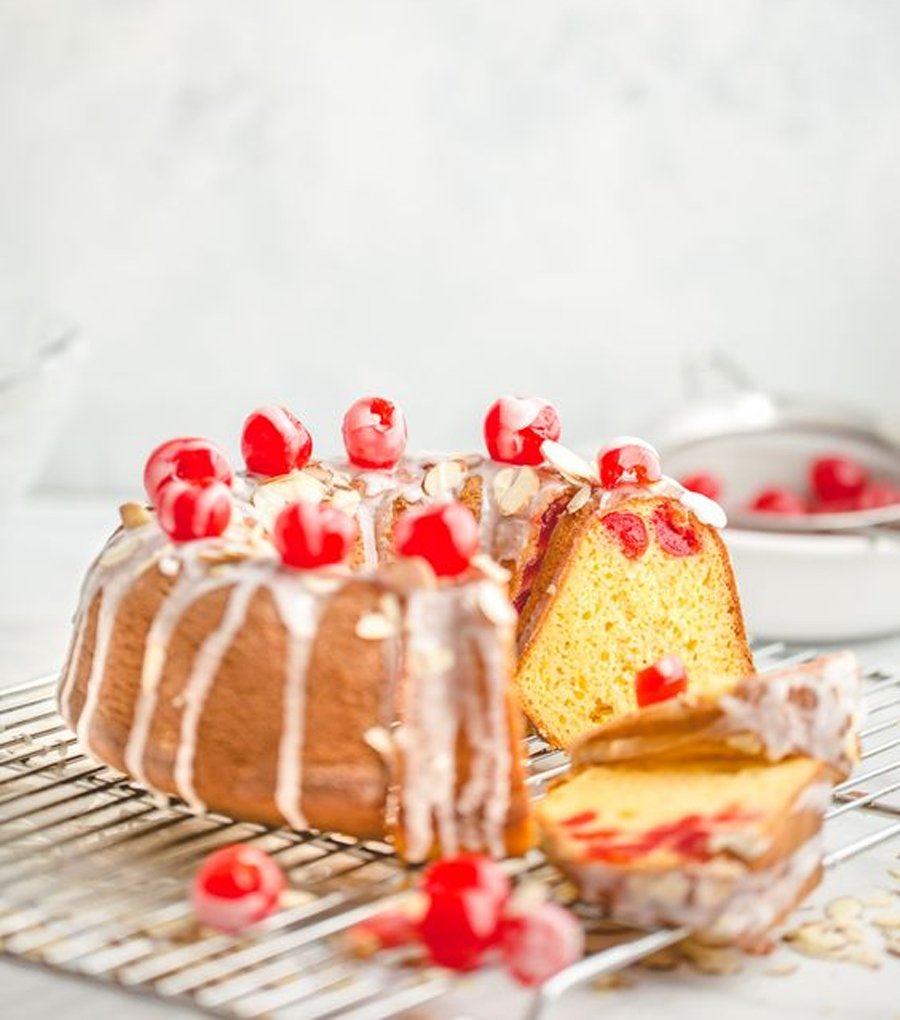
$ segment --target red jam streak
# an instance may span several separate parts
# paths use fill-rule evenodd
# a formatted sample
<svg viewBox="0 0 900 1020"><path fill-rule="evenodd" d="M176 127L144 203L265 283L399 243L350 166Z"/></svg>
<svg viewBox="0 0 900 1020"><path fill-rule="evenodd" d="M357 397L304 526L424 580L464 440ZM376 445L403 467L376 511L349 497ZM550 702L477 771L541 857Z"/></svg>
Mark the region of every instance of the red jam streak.
<svg viewBox="0 0 900 1020"><path fill-rule="evenodd" d="M628 864L656 852L669 852L695 861L707 861L713 856L709 846L711 837L724 829L740 827L757 819L759 815L732 805L713 815L690 814L670 823L665 823L640 833L627 833L617 829L588 829L570 834L570 838L588 843L585 852L588 859L614 864ZM584 812L563 821L562 826L576 829L596 820L596 812Z"/></svg>
<svg viewBox="0 0 900 1020"><path fill-rule="evenodd" d="M655 533L658 541L663 550L674 556L683 557L697 554L701 549L701 539L691 522L688 512L682 508L671 503L664 503L654 510L652 520Z"/></svg>
<svg viewBox="0 0 900 1020"><path fill-rule="evenodd" d="M514 605L516 612L521 614L528 600L541 563L553 532L567 504L567 497L555 501L548 506L543 513L534 556L526 565L522 571L519 591L514 600Z"/></svg>

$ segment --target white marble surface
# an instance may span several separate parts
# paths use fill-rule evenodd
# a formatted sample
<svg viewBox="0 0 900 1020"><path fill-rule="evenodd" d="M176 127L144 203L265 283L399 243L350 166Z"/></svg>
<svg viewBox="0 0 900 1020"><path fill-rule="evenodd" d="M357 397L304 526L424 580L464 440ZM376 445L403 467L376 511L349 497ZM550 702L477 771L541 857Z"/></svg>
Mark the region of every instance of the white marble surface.
<svg viewBox="0 0 900 1020"><path fill-rule="evenodd" d="M777 977L764 974L772 960L748 960L743 972L726 978L684 974L640 975L637 987L611 992L580 991L569 996L550 1016L550 1020L582 1020L602 1014L606 1020L640 1020L663 1016L693 1020L766 1020L774 1016L790 1016L795 1020L897 1020L900 1011L896 996L900 971L900 960L888 957L878 971L793 956L783 950L778 958L790 958L800 964L794 975ZM82 573L115 520L114 504L106 500L39 500L0 521L0 684L10 684L57 668L68 636L68 624ZM64 1013L68 1020L152 1020L196 1015L184 1009L128 997L111 990L0 960L0 1016L5 1020L49 1020ZM521 1016L527 996L495 974L468 980L453 997L440 1002L429 1015L446 1020L491 1020ZM812 900L816 907L845 892L872 893L891 885L885 869L898 866L899 842L895 842L834 870ZM886 822L882 819L849 815L828 830L833 847ZM860 648L867 665L900 670L900 638Z"/></svg>
<svg viewBox="0 0 900 1020"><path fill-rule="evenodd" d="M886 413L894 409L900 365L900 6L893 0L555 0L381 0L266 0L3 0L0 13L0 294L22 292L69 309L95 347L79 405L44 476L45 484L90 488L126 481L154 441L182 432L210 433L235 447L240 420L253 404L286 400L307 418L323 451L336 447L339 410L362 392L386 390L407 406L416 448L467 448L476 442L484 408L498 391L544 392L559 402L570 439L638 430L672 398L681 356L693 346L721 345L739 356L762 382L861 400Z"/></svg>

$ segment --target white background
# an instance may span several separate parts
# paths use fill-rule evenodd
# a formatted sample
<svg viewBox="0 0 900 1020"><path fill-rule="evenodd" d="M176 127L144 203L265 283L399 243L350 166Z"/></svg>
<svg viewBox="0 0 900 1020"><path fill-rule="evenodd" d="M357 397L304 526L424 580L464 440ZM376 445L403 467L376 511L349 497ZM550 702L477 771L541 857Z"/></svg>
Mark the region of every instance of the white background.
<svg viewBox="0 0 900 1020"><path fill-rule="evenodd" d="M235 447L241 419L258 402L285 400L309 423L322 453L335 450L341 409L360 393L383 391L406 405L414 446L460 448L477 444L483 407L500 391L539 392L557 400L569 440L635 429L679 400L679 365L686 351L717 345L733 352L764 385L843 396L890 414L900 380L900 5L893 0L464 0L329 0L1 0L0 5L0 297L27 295L72 314L93 346L77 410L43 475L45 486L135 487L148 446L173 433L209 433Z"/></svg>

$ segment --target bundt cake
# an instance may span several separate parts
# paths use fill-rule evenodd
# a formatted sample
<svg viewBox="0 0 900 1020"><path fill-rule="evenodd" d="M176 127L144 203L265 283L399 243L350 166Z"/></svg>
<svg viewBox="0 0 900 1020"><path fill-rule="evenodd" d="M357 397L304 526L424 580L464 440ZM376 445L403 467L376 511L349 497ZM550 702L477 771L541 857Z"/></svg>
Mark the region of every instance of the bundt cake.
<svg viewBox="0 0 900 1020"><path fill-rule="evenodd" d="M673 762L706 758L757 759L774 762L793 755L803 755L822 761L838 780L847 777L859 758L857 728L861 714L861 672L855 656L848 650L743 678L718 698L710 693L695 693L691 685L681 696L650 705L606 724L579 740L571 749L574 767L621 762Z"/></svg>
<svg viewBox="0 0 900 1020"><path fill-rule="evenodd" d="M684 656L695 690L712 689L749 672L751 663L728 559L716 530L725 520L717 505L662 476L656 452L637 439L615 441L591 465L559 445L559 417L545 401L501 397L485 418L485 440L490 456L405 457L406 425L399 407L379 397L354 403L343 422L347 461L312 460L312 441L301 423L285 408L263 407L246 421L241 444L248 472L235 477L224 453L206 439L174 439L153 451L143 475L150 506L126 504L122 524L87 575L60 693L61 711L93 754L160 792L179 795L192 805L267 823L334 829L364 837L392 835L411 861L460 848L516 853L528 845L531 833L518 751L519 725L514 693L536 728L560 745L633 706L632 673L667 651Z"/></svg>
<svg viewBox="0 0 900 1020"><path fill-rule="evenodd" d="M535 808L548 856L570 877L584 901L602 905L619 921L644 927L663 925L687 926L698 939L709 942L737 942L749 946L758 941L820 881L822 861L821 825L831 789L823 764L808 758L795 757L776 764L718 761L636 765L626 763L586 767L555 787Z"/></svg>
<svg viewBox="0 0 900 1020"><path fill-rule="evenodd" d="M407 560L374 572L351 572L338 566L296 571L282 564L254 521L239 518L220 536L173 544L152 514L132 505L124 515L131 525L115 533L88 574L60 692L60 709L88 751L155 791L177 795L193 807L269 824L343 831L362 838L394 836L410 860L421 860L435 849L522 853L532 841L520 759L520 724L510 694L515 616L493 565L473 566L460 578L438 578L424 560Z"/></svg>

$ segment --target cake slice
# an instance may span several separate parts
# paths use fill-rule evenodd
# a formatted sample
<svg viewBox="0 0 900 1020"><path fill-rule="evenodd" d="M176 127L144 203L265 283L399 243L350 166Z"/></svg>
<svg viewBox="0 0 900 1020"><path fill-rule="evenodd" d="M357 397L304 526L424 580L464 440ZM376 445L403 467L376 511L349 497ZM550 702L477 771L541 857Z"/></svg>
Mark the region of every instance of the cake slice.
<svg viewBox="0 0 900 1020"><path fill-rule="evenodd" d="M804 755L825 762L838 780L846 777L860 758L856 732L861 713L861 675L857 658L849 651L841 651L799 664L745 677L720 696L695 691L692 684L685 695L635 711L593 731L572 747L575 766L620 762L673 761L705 758L757 758L774 762L792 755Z"/></svg>
<svg viewBox="0 0 900 1020"><path fill-rule="evenodd" d="M825 765L808 758L793 758L777 764L710 762L639 767L627 764L586 767L552 789L536 810L547 854L572 880L584 901L602 905L619 922L645 927L660 925L686 926L707 942L753 944L784 917L820 880L822 857L821 826L830 791Z"/></svg>
<svg viewBox="0 0 900 1020"><path fill-rule="evenodd" d="M599 725L635 709L634 674L665 655L677 655L685 665L694 692L722 693L753 668L730 562L717 528L703 522L687 505L669 497L596 492L577 513L564 515L551 535L520 624L516 687L524 710L539 732L552 744L565 747Z"/></svg>

